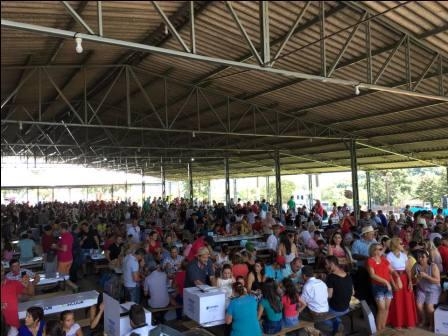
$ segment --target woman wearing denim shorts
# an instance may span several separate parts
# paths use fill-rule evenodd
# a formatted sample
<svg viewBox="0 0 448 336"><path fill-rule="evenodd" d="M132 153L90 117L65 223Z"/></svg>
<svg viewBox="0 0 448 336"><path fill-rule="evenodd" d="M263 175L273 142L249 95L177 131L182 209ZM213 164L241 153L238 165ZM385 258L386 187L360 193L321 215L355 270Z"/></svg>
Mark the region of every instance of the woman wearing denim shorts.
<svg viewBox="0 0 448 336"><path fill-rule="evenodd" d="M420 326L429 325L429 330L433 331L434 325L434 305L438 305L441 292L440 275L439 269L435 263L430 262L429 255L426 251L419 251L417 254L417 263L414 268L414 276L417 280L416 291L416 297L417 309L419 316Z"/></svg>
<svg viewBox="0 0 448 336"><path fill-rule="evenodd" d="M402 284L400 279L392 268L388 260L383 255L383 245L376 243L372 243L369 248L369 255L370 257L367 261L367 268L371 278L373 294L377 305L376 323L377 331L380 331L385 328L391 301L393 297L392 288L402 288ZM394 279L398 279L396 283Z"/></svg>

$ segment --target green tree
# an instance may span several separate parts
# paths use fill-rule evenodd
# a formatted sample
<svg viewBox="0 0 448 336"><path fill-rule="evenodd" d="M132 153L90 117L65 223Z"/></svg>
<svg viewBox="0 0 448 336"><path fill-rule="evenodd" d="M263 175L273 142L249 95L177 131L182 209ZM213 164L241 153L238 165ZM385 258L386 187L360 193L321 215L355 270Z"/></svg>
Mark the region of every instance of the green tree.
<svg viewBox="0 0 448 336"><path fill-rule="evenodd" d="M195 199L202 200L207 199L208 201L209 191L209 181L207 180L197 180L193 179L193 195ZM188 198L189 196L189 181L184 181L183 183L183 187L185 191L185 193L184 197Z"/></svg>
<svg viewBox="0 0 448 336"><path fill-rule="evenodd" d="M380 170L371 172L371 187L372 199L375 204L381 205L385 204L394 205L400 205L400 200L410 198L412 187L412 181L408 170Z"/></svg>
<svg viewBox="0 0 448 336"><path fill-rule="evenodd" d="M415 195L422 201L431 203L431 207L437 207L441 206L441 200L442 196L447 194L447 185L446 172L443 172L440 176L432 175L426 175L422 177L415 191Z"/></svg>
<svg viewBox="0 0 448 336"><path fill-rule="evenodd" d="M296 189L296 186L294 182L287 180L282 180L281 182L282 202L283 203L287 203L293 194ZM274 203L275 203L276 199L276 188L275 181L269 182L270 196L269 202Z"/></svg>

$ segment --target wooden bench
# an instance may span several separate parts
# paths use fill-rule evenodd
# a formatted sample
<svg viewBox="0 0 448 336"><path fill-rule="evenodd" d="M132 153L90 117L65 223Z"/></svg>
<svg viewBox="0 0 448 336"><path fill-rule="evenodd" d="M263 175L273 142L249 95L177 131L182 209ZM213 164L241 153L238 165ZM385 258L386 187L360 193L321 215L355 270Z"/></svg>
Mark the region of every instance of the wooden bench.
<svg viewBox="0 0 448 336"><path fill-rule="evenodd" d="M291 327L285 328L281 328L283 329L279 332L272 335L279 336L283 336L287 334L287 333L291 333L297 331L301 329L308 328L315 330L316 334L314 335L319 335L319 331L317 331L314 327L314 322L308 321L301 321L296 325ZM263 334L266 336L267 336L267 334Z"/></svg>

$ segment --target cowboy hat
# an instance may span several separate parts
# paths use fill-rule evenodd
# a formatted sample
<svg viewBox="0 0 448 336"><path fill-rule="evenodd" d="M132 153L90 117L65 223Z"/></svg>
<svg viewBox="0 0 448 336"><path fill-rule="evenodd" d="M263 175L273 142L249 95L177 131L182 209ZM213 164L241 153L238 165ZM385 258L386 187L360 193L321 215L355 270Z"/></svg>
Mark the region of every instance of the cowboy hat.
<svg viewBox="0 0 448 336"><path fill-rule="evenodd" d="M366 226L362 228L361 235L362 235L366 234L370 232L374 232L375 231L373 227L369 225L370 226Z"/></svg>

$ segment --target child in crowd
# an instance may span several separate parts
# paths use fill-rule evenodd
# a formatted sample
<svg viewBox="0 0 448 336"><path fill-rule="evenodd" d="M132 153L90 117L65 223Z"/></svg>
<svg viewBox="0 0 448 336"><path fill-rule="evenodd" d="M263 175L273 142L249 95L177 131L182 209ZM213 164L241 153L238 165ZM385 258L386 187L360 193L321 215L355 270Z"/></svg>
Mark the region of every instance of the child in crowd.
<svg viewBox="0 0 448 336"><path fill-rule="evenodd" d="M226 306L228 306L232 293L232 285L235 281L235 280L232 274L232 268L229 264L225 264L222 269L221 273L221 277L218 277L217 282L217 287L220 288L224 289L226 293Z"/></svg>
<svg viewBox="0 0 448 336"><path fill-rule="evenodd" d="M75 322L74 316L74 312L70 310L65 310L67 311L63 311L60 315L60 319L65 336L83 336L83 333L81 328L79 324Z"/></svg>

